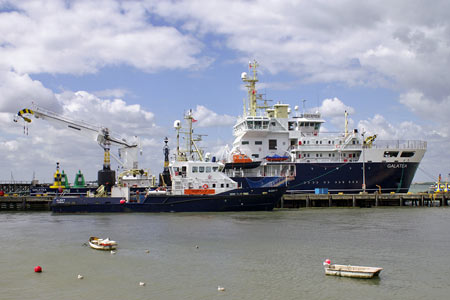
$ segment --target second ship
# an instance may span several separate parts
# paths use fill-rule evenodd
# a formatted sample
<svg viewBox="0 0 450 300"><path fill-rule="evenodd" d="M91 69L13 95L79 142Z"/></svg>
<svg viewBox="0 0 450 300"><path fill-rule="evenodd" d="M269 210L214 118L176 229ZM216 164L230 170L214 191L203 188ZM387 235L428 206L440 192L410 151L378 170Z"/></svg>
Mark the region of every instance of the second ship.
<svg viewBox="0 0 450 300"><path fill-rule="evenodd" d="M347 113L345 113L345 131L341 133L321 133L320 129L324 121L319 112L309 113L299 113L296 106L293 112L288 104L278 103L270 107L256 88L258 63L250 62L251 76L245 72L240 75L247 89L248 101L244 107L244 115L238 119L233 132L235 139L225 167L227 174L245 186L251 186L261 180L260 176L289 176L288 193L329 193L390 192L408 192L415 173L425 153L427 146L426 141L412 140L376 140L376 135L368 136L356 129L349 132L347 122Z"/></svg>

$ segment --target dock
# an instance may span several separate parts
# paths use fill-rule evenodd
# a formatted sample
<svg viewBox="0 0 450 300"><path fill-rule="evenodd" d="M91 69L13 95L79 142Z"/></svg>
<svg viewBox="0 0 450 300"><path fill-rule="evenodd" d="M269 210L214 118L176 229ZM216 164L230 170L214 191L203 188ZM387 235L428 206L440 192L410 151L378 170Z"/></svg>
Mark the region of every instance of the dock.
<svg viewBox="0 0 450 300"><path fill-rule="evenodd" d="M50 196L24 196L16 195L18 196L11 195L13 196L6 196L0 197L0 211L50 211L50 203L54 197Z"/></svg>
<svg viewBox="0 0 450 300"><path fill-rule="evenodd" d="M419 207L445 207L449 205L450 193L439 193L435 194L419 193L367 194L285 194L279 203L278 208L292 209L320 207ZM0 211L50 211L50 206L53 196L16 196L13 195L0 197Z"/></svg>
<svg viewBox="0 0 450 300"><path fill-rule="evenodd" d="M388 207L399 206L397 207L407 206L418 207L447 206L450 199L450 193L438 193L434 194L422 193L401 193L381 194L375 193L371 194L367 193L361 193L359 194L285 194L282 198L280 204L280 208L292 208L315 207Z"/></svg>

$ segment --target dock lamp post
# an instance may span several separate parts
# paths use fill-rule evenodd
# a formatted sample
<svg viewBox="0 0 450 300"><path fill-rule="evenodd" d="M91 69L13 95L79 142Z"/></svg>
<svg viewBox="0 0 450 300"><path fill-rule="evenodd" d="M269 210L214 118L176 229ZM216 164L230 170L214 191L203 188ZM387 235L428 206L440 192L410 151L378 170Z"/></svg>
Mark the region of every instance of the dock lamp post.
<svg viewBox="0 0 450 300"><path fill-rule="evenodd" d="M362 188L364 193L366 192L366 188L365 173L365 152L366 142L364 137L366 132L365 133L364 129L363 129L361 134L363 139L362 149L363 163L363 181Z"/></svg>

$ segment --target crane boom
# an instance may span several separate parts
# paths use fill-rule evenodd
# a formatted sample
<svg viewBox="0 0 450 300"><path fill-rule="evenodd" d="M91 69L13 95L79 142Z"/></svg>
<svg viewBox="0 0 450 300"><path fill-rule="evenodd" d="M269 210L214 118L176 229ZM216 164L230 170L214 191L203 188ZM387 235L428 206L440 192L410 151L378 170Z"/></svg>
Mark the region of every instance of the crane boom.
<svg viewBox="0 0 450 300"><path fill-rule="evenodd" d="M127 141L126 139L113 136L108 128L96 125L90 124L84 121L74 120L67 117L45 109L33 103L32 109L23 109L18 112L14 119L16 123L20 117L27 123L31 123L31 115L38 119L46 120L54 124L80 134L91 138L96 141L104 150L104 168L110 169L110 154L109 152L111 144L119 147L119 156L123 161L113 155L112 155L119 163L126 170L138 168L137 159L139 148L139 144L137 138L132 142Z"/></svg>

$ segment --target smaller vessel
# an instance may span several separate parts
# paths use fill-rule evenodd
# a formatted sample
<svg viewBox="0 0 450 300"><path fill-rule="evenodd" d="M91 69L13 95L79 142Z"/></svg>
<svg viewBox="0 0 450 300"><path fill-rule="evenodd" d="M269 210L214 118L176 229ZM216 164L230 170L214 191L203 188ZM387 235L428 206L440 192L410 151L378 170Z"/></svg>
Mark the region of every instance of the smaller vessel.
<svg viewBox="0 0 450 300"><path fill-rule="evenodd" d="M358 278L369 279L378 276L383 269L384 268L376 267L357 266L347 265L331 264L330 260L327 259L323 264L325 268L325 274L328 275L338 276L345 277Z"/></svg>
<svg viewBox="0 0 450 300"><path fill-rule="evenodd" d="M284 175L266 177L261 175L245 183L245 187L222 172L224 165L198 147L196 142L201 140L201 136L193 133L193 122L192 110L184 116L188 126L187 130L182 128L181 121L177 120L173 123L177 133L177 144L176 153L171 160L169 156L168 138L164 139L165 145L163 149L164 157L164 171L160 175L160 184L158 188L148 186L144 192L137 191L132 194L129 186L121 182L111 187L111 192L101 186L94 194L74 196L57 195L51 203L52 212L59 213L100 212L214 212L237 211L269 211L273 209L286 190L287 182L291 179ZM239 158L237 164L247 165L252 163L248 157L243 156ZM185 135L186 148L182 149L180 145L180 134ZM236 171L234 176L239 176Z"/></svg>
<svg viewBox="0 0 450 300"><path fill-rule="evenodd" d="M91 248L98 250L104 250L108 251L117 249L117 242L109 239L110 238L103 239L96 237L93 236L89 238L89 244Z"/></svg>

